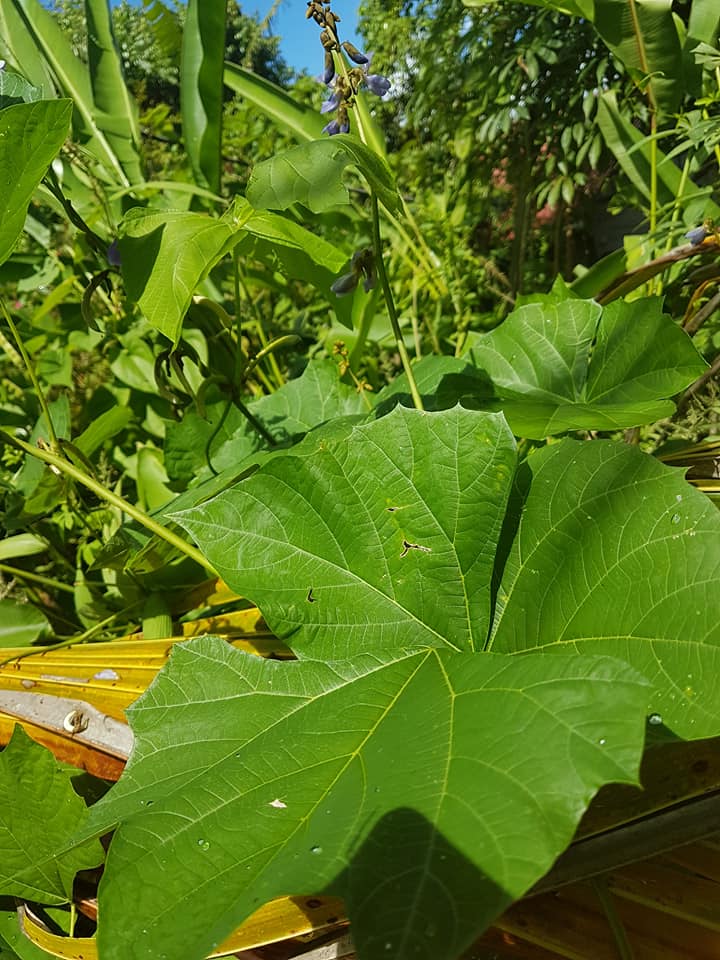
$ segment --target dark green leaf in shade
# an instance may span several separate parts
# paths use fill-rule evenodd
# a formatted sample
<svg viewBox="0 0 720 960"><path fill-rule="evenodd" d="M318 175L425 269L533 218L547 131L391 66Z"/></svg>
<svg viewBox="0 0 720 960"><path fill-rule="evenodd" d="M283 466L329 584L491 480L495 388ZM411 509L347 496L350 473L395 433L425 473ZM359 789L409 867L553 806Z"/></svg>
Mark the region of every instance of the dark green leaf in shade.
<svg viewBox="0 0 720 960"><path fill-rule="evenodd" d="M103 849L97 841L90 840L70 848L68 842L71 836L83 827L87 812L84 802L72 789L69 768L59 765L48 750L31 740L18 724L0 759L0 895L10 895L47 904L60 904L69 901L74 877L77 871L97 866L103 861ZM62 855L57 852L69 848Z"/></svg>
<svg viewBox="0 0 720 960"><path fill-rule="evenodd" d="M402 651L359 655L350 662L270 662L236 651L217 638L205 638L175 647L168 666L129 712L138 745L119 784L92 810L86 832L102 833L119 823L100 890L99 951L104 960L199 960L260 905L278 895L328 893L345 898L360 960L373 960L387 953L400 960L422 956L454 960L471 941L550 867L557 854L567 845L587 804L603 782L636 780L644 733L645 681L623 663L609 658L477 655L446 650Z"/></svg>
<svg viewBox="0 0 720 960"><path fill-rule="evenodd" d="M495 551L515 464L515 444L502 415L480 414L458 408L440 415L421 414L398 405L387 417L325 440L318 434L312 457L277 457L247 480L203 506L172 516L195 537L216 569L233 588L261 606L272 630L298 650L311 650L313 656L346 657L368 647L390 649L419 644L460 649L483 649L490 622L490 587Z"/></svg>

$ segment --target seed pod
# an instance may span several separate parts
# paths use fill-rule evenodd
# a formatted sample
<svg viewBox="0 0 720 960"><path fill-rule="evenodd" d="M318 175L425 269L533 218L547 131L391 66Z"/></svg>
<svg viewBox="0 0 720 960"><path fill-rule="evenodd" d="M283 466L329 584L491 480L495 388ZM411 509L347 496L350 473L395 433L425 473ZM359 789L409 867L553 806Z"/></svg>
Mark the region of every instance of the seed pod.
<svg viewBox="0 0 720 960"><path fill-rule="evenodd" d="M332 80L335 74L335 66L332 53L327 50L325 52L325 64L323 78L324 84L329 84Z"/></svg>

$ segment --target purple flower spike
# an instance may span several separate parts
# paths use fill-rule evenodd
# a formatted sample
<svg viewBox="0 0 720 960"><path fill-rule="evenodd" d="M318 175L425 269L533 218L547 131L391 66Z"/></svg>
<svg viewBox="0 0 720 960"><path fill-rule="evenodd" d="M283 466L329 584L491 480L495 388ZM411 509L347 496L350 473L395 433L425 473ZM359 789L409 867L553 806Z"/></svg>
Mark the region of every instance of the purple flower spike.
<svg viewBox="0 0 720 960"><path fill-rule="evenodd" d="M338 108L340 101L340 94L336 91L330 98L322 103L320 110L321 114L330 113Z"/></svg>
<svg viewBox="0 0 720 960"><path fill-rule="evenodd" d="M375 74L370 74L365 77L365 81L368 88L372 93L380 97L382 97L387 94L391 86L391 82L384 76Z"/></svg>

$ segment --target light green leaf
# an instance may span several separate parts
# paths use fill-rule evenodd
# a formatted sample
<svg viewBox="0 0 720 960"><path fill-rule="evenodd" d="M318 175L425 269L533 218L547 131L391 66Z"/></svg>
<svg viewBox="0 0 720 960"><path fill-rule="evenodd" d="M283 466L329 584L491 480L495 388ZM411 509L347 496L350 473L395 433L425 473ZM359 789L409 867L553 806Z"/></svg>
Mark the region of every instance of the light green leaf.
<svg viewBox="0 0 720 960"><path fill-rule="evenodd" d="M435 650L357 656L353 661L279 663L245 655L215 637L176 646L167 667L129 713L137 741L132 759L117 787L93 808L87 832L102 833L119 822L100 889L99 951L104 960L198 960L261 904L280 894L335 893L346 900L359 960L390 954L399 960L431 955L436 960L456 960L466 946L545 871L570 840L581 815L596 790L607 781L635 782L642 745L646 683L621 662L603 658L559 657L547 676L548 658L479 656Z"/></svg>
<svg viewBox="0 0 720 960"><path fill-rule="evenodd" d="M362 398L354 387L340 382L337 364L330 360L318 360L309 362L301 377L289 381L272 394L266 396L251 405L251 409L277 440L284 440L301 435L335 418L364 415L368 412Z"/></svg>
<svg viewBox="0 0 720 960"><path fill-rule="evenodd" d="M87 457L91 457L98 450L109 440L125 429L134 416L131 408L118 406L104 412L94 419L90 424L74 441L79 450Z"/></svg>
<svg viewBox="0 0 720 960"><path fill-rule="evenodd" d="M221 144L222 136L224 47L225 37L226 0L189 0L183 32L180 78L181 107L184 143L198 184L208 187L216 193L220 190Z"/></svg>
<svg viewBox="0 0 720 960"><path fill-rule="evenodd" d="M103 861L103 849L97 841L87 841L59 857L57 851L68 845L69 838L82 827L87 815L85 803L72 789L68 767L60 766L50 752L29 738L20 725L16 725L11 740L0 756L0 848L3 854L0 863L0 895L15 896L48 904L66 903L70 898L74 876L80 870L95 867Z"/></svg>
<svg viewBox="0 0 720 960"><path fill-rule="evenodd" d="M683 480L681 475L629 446L601 441L582 443L567 440L535 452L517 474L507 529L515 531L497 597L496 620L490 649L498 653L537 650L613 655L623 658L655 682L652 708L679 738L717 736L720 722L716 677L720 662L720 519L716 508Z"/></svg>
<svg viewBox="0 0 720 960"><path fill-rule="evenodd" d="M672 11L672 0L594 0L595 9L593 23L605 43L612 52L638 80L650 77L650 92L660 113L671 114L677 110L685 92L684 79L682 44L677 24Z"/></svg>
<svg viewBox="0 0 720 960"><path fill-rule="evenodd" d="M113 31L110 6L106 0L86 0L85 7L87 25L89 74L94 101L94 117L98 127L104 131L109 146L117 158L130 184L142 183L144 179L139 156L140 134L136 105L125 83L122 66Z"/></svg>
<svg viewBox="0 0 720 960"><path fill-rule="evenodd" d="M632 123L630 118L622 113L618 106L616 96L612 90L599 94L597 121L607 145L618 161L623 171L644 199L650 201L652 157L652 147L650 139L644 136ZM707 217L720 219L720 207L711 199L709 190L702 191L687 177L683 178L682 170L658 148L656 152L657 172L657 201L659 205L674 205L680 197L684 197L686 222L695 223Z"/></svg>
<svg viewBox="0 0 720 960"><path fill-rule="evenodd" d="M122 225L119 246L127 295L139 304L148 321L176 344L179 339L184 318L197 287L219 261L238 243L244 252L253 251L276 263L281 270L292 278L312 282L334 301L330 286L347 259L336 247L301 226L271 212L257 212L242 198L238 198L220 219L193 212L155 211L136 207L127 214ZM167 263L173 263L173 270L168 270Z"/></svg>
<svg viewBox="0 0 720 960"><path fill-rule="evenodd" d="M37 0L10 0L19 14L29 37L51 70L61 91L73 101L73 130L87 141L85 148L95 155L105 168L112 171L121 185L130 186L129 181L116 154L109 143L104 130L95 114L95 107L88 68L75 55L69 42L52 13ZM23 66L20 62L17 67L22 70Z"/></svg>
<svg viewBox="0 0 720 960"><path fill-rule="evenodd" d="M0 540L0 561L5 561L19 557L29 556L45 552L48 548L46 541L32 534L26 533L22 533L6 537Z"/></svg>
<svg viewBox="0 0 720 960"><path fill-rule="evenodd" d="M225 62L224 82L227 86L259 109L275 122L286 129L300 141L310 141L321 138L325 122L316 110L306 105L296 102L286 91L250 70L234 64Z"/></svg>
<svg viewBox="0 0 720 960"><path fill-rule="evenodd" d="M400 207L400 199L391 171L383 159L351 135L340 134L335 136L302 144L255 166L248 185L247 198L255 208L283 210L298 202L319 214L338 205L349 203L349 194L342 180L342 172L350 163L361 172L386 208L395 213Z"/></svg>
<svg viewBox="0 0 720 960"><path fill-rule="evenodd" d="M72 104L67 99L16 104L0 111L0 264L8 259L23 228L28 207L33 194L51 162L57 154L69 133Z"/></svg>
<svg viewBox="0 0 720 960"><path fill-rule="evenodd" d="M650 422L673 413L673 405L667 398L674 396L705 371L706 365L687 336L662 310L661 299L648 298L627 303L617 301L603 310L595 302L569 299L558 303L529 303L515 310L500 327L486 335L469 337L472 359L493 381L505 414L516 435L537 439L571 430L583 429L612 430Z"/></svg>
<svg viewBox="0 0 720 960"><path fill-rule="evenodd" d="M49 69L27 28L20 10L20 5L15 2L0 4L0 57L5 60L33 86L41 91L40 99L52 99L57 92Z"/></svg>
<svg viewBox="0 0 720 960"><path fill-rule="evenodd" d="M125 217L119 242L123 276L128 297L138 303L148 321L176 345L180 337L183 320L198 285L222 257L238 229L229 216L218 219L192 212L150 211L135 207Z"/></svg>
<svg viewBox="0 0 720 960"><path fill-rule="evenodd" d="M32 85L20 75L4 68L0 73L0 110L17 103L28 102L34 102L42 99L42 88Z"/></svg>
<svg viewBox="0 0 720 960"><path fill-rule="evenodd" d="M262 607L271 629L282 638L290 637L294 649L310 650L314 656L348 656L369 646L395 649L418 644L459 649L483 649L490 619L490 588L495 550L515 461L515 444L502 417L456 409L441 416L417 413L398 406L385 418L318 441L310 457L278 457L244 482L201 507L172 516L196 538L225 581Z"/></svg>
<svg viewBox="0 0 720 960"><path fill-rule="evenodd" d="M22 603L12 598L0 599L0 647L29 646L42 637L51 634L50 624L44 614L31 604Z"/></svg>

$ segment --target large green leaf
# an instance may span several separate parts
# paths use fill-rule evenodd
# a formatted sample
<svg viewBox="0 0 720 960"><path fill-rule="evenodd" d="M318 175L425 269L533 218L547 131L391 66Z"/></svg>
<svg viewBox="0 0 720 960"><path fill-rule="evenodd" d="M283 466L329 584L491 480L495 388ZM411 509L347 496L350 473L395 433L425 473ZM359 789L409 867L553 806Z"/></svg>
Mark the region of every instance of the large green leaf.
<svg viewBox="0 0 720 960"><path fill-rule="evenodd" d="M685 89L682 44L677 22L672 10L674 0L594 0L595 9L593 23L603 40L613 53L639 81L650 78L649 86L653 100L661 113L670 114L677 110L684 94L691 92Z"/></svg>
<svg viewBox="0 0 720 960"><path fill-rule="evenodd" d="M458 409L444 416L417 413L398 406L389 416L324 440L320 434L311 456L276 458L248 480L201 507L174 516L200 542L214 566L226 581L263 608L270 627L281 638L291 637L293 649L311 650L314 656L348 657L360 649L425 645L482 650L490 624L490 585L497 542L515 462L515 444L502 416L475 414Z"/></svg>
<svg viewBox="0 0 720 960"><path fill-rule="evenodd" d="M103 850L99 843L90 839L61 856L57 852L64 847L71 835L81 828L87 814L85 803L72 789L68 768L60 766L49 751L32 741L18 724L8 745L0 756L0 848L2 855L0 862L0 895L11 895L48 904L62 904L70 899L74 876L78 870L95 867L103 861Z"/></svg>
<svg viewBox="0 0 720 960"><path fill-rule="evenodd" d="M119 822L100 889L99 951L104 960L198 960L261 904L280 894L332 893L345 898L359 958L455 960L476 935L547 870L570 839L584 809L599 786L608 781L635 782L643 738L645 681L619 661L603 658L496 657L431 650L359 654L350 662L273 662L245 655L213 637L175 647L167 668L128 713L137 739L132 759L118 785L93 809L87 832L103 833Z"/></svg>
<svg viewBox="0 0 720 960"><path fill-rule="evenodd" d="M18 6L14 3L2 3L0 7L0 58L4 59L26 78L30 83L41 91L41 99L49 99L56 95L56 88L49 68L28 31Z"/></svg>
<svg viewBox="0 0 720 960"><path fill-rule="evenodd" d="M380 156L352 135L339 134L335 136L299 145L255 166L250 177L247 192L248 201L258 209L284 210L296 203L301 203L313 212L320 213L338 205L349 203L349 194L341 179L344 170L350 163L361 172L386 208L395 213L400 207L400 198L388 165Z"/></svg>
<svg viewBox="0 0 720 960"><path fill-rule="evenodd" d="M72 104L67 99L16 104L0 111L0 264L8 259L23 228L28 206L34 192L69 133Z"/></svg>
<svg viewBox="0 0 720 960"><path fill-rule="evenodd" d="M651 422L671 414L674 408L669 399L702 374L707 367L687 335L662 311L662 301L654 297L627 303L617 301L603 309L591 301L567 299L557 303L529 303L515 310L501 326L485 336L470 336L471 355L478 366L491 377L509 422L517 435L540 439L546 436L579 429L611 430Z"/></svg>
<svg viewBox="0 0 720 960"><path fill-rule="evenodd" d="M197 287L221 258L239 228L230 217L216 218L193 212L149 211L135 207L125 217L119 242L123 276L127 293L130 299L137 301L148 321L175 344L179 341L184 317Z"/></svg>
<svg viewBox="0 0 720 960"><path fill-rule="evenodd" d="M496 618L490 649L499 653L538 650L616 655L628 661L656 684L651 708L677 736L688 738L718 735L720 715L716 678L720 669L720 522L716 508L672 470L629 446L602 441L583 443L567 440L535 452L518 472L505 533L513 531L513 542L503 544L507 556L497 597Z"/></svg>
<svg viewBox="0 0 720 960"><path fill-rule="evenodd" d="M158 211L134 207L123 220L119 244L123 275L128 296L138 302L149 322L175 343L179 340L183 321L197 287L219 261L238 243L246 254L258 251L289 276L311 282L335 300L329 286L347 259L337 248L298 224L267 211L257 212L242 198L238 198L220 219L194 212Z"/></svg>
<svg viewBox="0 0 720 960"><path fill-rule="evenodd" d="M224 81L228 87L258 108L275 122L288 130L300 141L310 141L320 138L325 122L319 113L311 107L297 102L285 90L250 70L229 62L225 64Z"/></svg>
<svg viewBox="0 0 720 960"><path fill-rule="evenodd" d="M710 190L698 188L688 177L684 177L675 162L656 147L654 161L651 141L640 132L618 106L615 91L606 91L598 97L598 123L606 143L617 159L623 171L641 195L649 202L651 198L652 165L656 162L657 182L657 202L661 205L671 206L682 196L685 222L692 225L708 217L715 218L720 217L720 207L710 198Z"/></svg>
<svg viewBox="0 0 720 960"><path fill-rule="evenodd" d="M129 182L135 184L142 182L144 178L139 157L140 133L136 106L125 83L120 59L113 32L110 7L106 0L85 0L85 9L87 24L89 73L94 100L94 115L96 123L105 132L109 146L116 156Z"/></svg>
<svg viewBox="0 0 720 960"><path fill-rule="evenodd" d="M220 177L223 101L223 83L226 0L189 0L183 32L180 78L181 106L184 142L197 182L217 193L220 188Z"/></svg>
<svg viewBox="0 0 720 960"><path fill-rule="evenodd" d="M117 155L108 141L101 117L96 117L96 111L88 69L74 54L70 43L51 12L37 0L10 0L21 18L29 36L51 70L61 91L73 101L73 130L87 141L86 148L98 158L104 169L111 171L121 185L126 186L130 184ZM17 66L22 70L22 63Z"/></svg>

